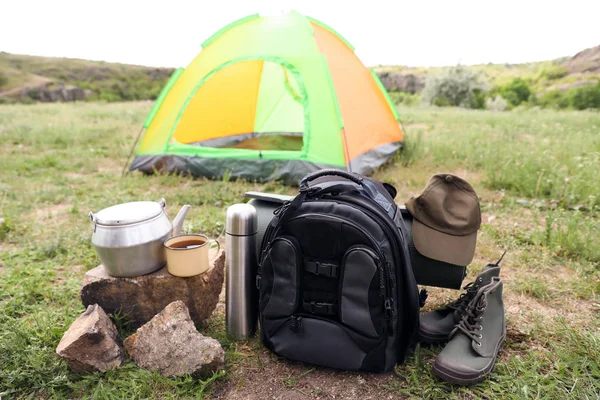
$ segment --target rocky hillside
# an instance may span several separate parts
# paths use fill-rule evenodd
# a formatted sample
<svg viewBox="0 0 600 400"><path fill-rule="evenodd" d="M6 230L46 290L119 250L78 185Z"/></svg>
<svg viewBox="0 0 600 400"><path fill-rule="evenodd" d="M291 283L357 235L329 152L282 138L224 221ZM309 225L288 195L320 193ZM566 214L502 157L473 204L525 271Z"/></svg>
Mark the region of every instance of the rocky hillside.
<svg viewBox="0 0 600 400"><path fill-rule="evenodd" d="M556 89L564 90L597 82L600 78L600 45L582 51L571 57L565 57L551 61L517 64L484 64L471 66L471 68L481 71L487 78L493 86L501 86L518 77L531 81L536 91L541 93ZM433 68L398 66L379 66L373 68L377 73L385 87L392 92L398 92L419 93L424 86L426 77L429 73L437 71L438 67Z"/></svg>
<svg viewBox="0 0 600 400"><path fill-rule="evenodd" d="M116 101L155 99L174 70L167 68L158 68L75 59L42 57L19 55L0 52L0 104L10 102L91 101L95 100ZM531 82L536 93L541 93L557 90L562 91L600 81L600 45L580 52L573 56L544 62L517 64L483 64L470 67L482 72L493 86L502 86L518 76ZM379 66L373 68L377 73L389 92L416 94L423 89L427 74L434 72L440 68L432 68L397 66Z"/></svg>
<svg viewBox="0 0 600 400"><path fill-rule="evenodd" d="M600 74L600 46L596 46L582 51L578 53L574 56L567 60L564 64L565 68L569 70L572 73L596 73Z"/></svg>
<svg viewBox="0 0 600 400"><path fill-rule="evenodd" d="M29 102L40 101L44 102L61 101L90 100L121 101L134 100L155 99L174 70L166 68L155 68L131 65L64 58L57 58L17 55L0 52L0 102Z"/></svg>

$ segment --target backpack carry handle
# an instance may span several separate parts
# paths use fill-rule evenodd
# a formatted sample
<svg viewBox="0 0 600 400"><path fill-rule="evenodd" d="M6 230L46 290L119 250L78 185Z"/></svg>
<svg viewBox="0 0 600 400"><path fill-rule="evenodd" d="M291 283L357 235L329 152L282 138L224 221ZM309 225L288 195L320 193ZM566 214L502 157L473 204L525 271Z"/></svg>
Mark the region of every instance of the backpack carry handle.
<svg viewBox="0 0 600 400"><path fill-rule="evenodd" d="M385 198L385 197L373 182L357 174L335 169L325 169L312 173L301 180L300 189L301 194L305 194L313 190L307 185L311 181L324 176L337 176L347 179L356 184L360 187L365 195L382 207L393 220L395 213L394 203ZM346 186L350 186L347 184L333 184L335 185L320 189L315 190L320 194L330 193L342 189ZM303 197L295 204L299 204L305 198ZM388 189L384 188L385 192L390 194Z"/></svg>
<svg viewBox="0 0 600 400"><path fill-rule="evenodd" d="M347 172L342 170L330 169L323 169L308 175L303 178L300 184L300 188L307 188L309 182L321 177L326 176L338 176L350 180L359 185L363 185L363 178L352 173Z"/></svg>
<svg viewBox="0 0 600 400"><path fill-rule="evenodd" d="M287 213L297 209L304 201L309 194L310 189L309 182L324 176L336 176L345 178L360 186L364 186L366 181L359 175L353 174L342 170L332 169L323 169L305 176L300 183L299 194L291 200L286 202L280 209L276 210L275 216L271 221L271 226L277 226ZM321 192L321 188L316 190Z"/></svg>

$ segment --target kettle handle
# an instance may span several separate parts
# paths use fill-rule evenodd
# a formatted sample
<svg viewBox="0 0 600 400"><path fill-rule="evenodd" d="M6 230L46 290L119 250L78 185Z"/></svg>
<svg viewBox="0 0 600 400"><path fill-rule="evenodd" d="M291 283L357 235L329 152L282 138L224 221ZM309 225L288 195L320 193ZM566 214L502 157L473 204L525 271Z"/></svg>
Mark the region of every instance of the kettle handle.
<svg viewBox="0 0 600 400"><path fill-rule="evenodd" d="M93 224L93 231L95 234L96 230L97 220L96 215L92 212L90 210L89 215L90 220Z"/></svg>
<svg viewBox="0 0 600 400"><path fill-rule="evenodd" d="M159 204L160 204L163 209L166 207L166 200L163 198L162 198L156 202Z"/></svg>

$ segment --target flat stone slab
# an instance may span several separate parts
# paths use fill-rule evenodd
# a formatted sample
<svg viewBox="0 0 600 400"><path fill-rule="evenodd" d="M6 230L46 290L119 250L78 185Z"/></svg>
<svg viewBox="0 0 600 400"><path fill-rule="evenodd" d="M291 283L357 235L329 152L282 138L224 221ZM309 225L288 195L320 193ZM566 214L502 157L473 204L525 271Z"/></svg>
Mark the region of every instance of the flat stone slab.
<svg viewBox="0 0 600 400"><path fill-rule="evenodd" d="M109 275L105 268L101 265L87 272L84 278L80 294L83 305L98 304L108 313L114 313L120 310L120 315L130 322L132 327L138 327L146 323L171 303L179 300L183 302L189 310L192 320L198 325L202 325L215 309L224 281L225 252L221 250L215 259L211 268L203 274L185 278L172 276L165 267L151 274L135 277L122 278Z"/></svg>

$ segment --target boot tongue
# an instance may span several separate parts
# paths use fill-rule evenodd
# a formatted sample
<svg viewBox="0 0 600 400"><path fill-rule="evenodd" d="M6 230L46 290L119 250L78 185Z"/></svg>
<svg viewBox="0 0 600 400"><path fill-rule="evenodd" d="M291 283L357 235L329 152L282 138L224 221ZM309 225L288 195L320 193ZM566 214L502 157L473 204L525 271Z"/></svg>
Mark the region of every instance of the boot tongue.
<svg viewBox="0 0 600 400"><path fill-rule="evenodd" d="M485 297L487 289L490 285L479 287L475 295L468 305L461 319L454 329L450 336L454 336L455 333L460 333L468 337L471 341L472 347L474 351L483 357L481 342L479 337L479 327L481 322L479 319L485 310L486 305L486 301Z"/></svg>
<svg viewBox="0 0 600 400"><path fill-rule="evenodd" d="M454 310L455 321L460 321L465 311L468 307L469 303L472 301L473 297L479 289L480 285L478 280L474 281L476 282L471 282L463 288L467 291L462 294L458 301L457 301L451 306Z"/></svg>
<svg viewBox="0 0 600 400"><path fill-rule="evenodd" d="M487 295L499 286L501 282L499 278L492 278L491 282L486 285L481 287L470 305L477 307L478 303L479 303L481 298L485 296L485 300L482 301L484 305L482 310L478 312L480 316L484 314L487 307ZM483 338L479 338L477 341L473 339L471 344L474 351L483 357L490 357L489 350L488 348L486 352L486 346L482 344ZM481 324L481 321L478 322ZM476 343L480 343L479 345Z"/></svg>

